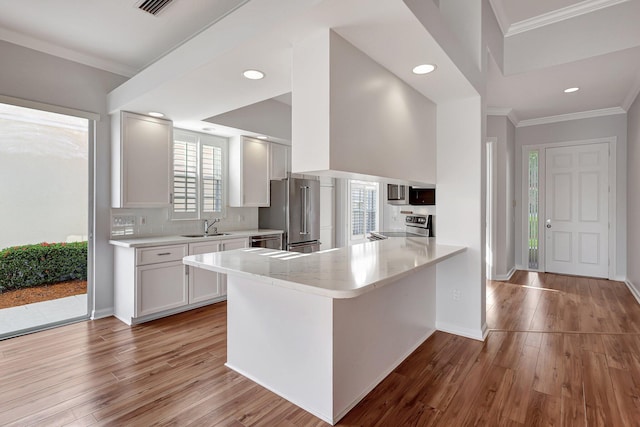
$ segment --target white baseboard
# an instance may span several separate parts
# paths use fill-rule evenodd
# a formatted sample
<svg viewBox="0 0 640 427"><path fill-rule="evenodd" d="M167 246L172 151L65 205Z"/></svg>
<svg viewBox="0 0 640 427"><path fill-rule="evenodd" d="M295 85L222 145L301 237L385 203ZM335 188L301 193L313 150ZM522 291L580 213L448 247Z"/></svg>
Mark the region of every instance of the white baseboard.
<svg viewBox="0 0 640 427"><path fill-rule="evenodd" d="M483 325L482 329L482 333L483 341L486 340L487 336L488 336L489 330L487 323L485 322Z"/></svg>
<svg viewBox="0 0 640 427"><path fill-rule="evenodd" d="M114 314L114 309L115 308L111 307L109 308L98 310L93 310L90 319L94 320L111 316L115 315Z"/></svg>
<svg viewBox="0 0 640 427"><path fill-rule="evenodd" d="M506 281L510 280L513 275L517 270L516 267L512 267L510 271L505 275L497 275L493 278L490 280L501 281Z"/></svg>
<svg viewBox="0 0 640 427"><path fill-rule="evenodd" d="M440 331L457 335L481 341L484 341L486 331L486 324L480 329L475 329L463 328L456 325L451 324L444 322L440 322L436 321L436 329Z"/></svg>
<svg viewBox="0 0 640 427"><path fill-rule="evenodd" d="M638 303L640 304L640 290L628 279L624 281L630 291Z"/></svg>

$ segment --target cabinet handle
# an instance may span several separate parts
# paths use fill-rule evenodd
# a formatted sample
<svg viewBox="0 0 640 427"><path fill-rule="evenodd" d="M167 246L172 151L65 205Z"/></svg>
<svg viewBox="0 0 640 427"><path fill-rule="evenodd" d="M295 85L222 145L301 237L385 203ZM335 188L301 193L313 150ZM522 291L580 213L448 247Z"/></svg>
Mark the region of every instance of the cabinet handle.
<svg viewBox="0 0 640 427"><path fill-rule="evenodd" d="M164 253L159 253L156 255L161 256L171 255L171 252L162 252Z"/></svg>
<svg viewBox="0 0 640 427"><path fill-rule="evenodd" d="M189 273L189 266L187 265L185 265L185 275L187 275L188 277Z"/></svg>

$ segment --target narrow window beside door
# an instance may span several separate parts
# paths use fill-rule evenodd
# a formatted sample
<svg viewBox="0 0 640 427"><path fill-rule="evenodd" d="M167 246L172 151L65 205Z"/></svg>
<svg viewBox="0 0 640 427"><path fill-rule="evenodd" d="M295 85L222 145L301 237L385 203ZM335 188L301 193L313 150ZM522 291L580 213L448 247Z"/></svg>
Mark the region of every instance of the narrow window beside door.
<svg viewBox="0 0 640 427"><path fill-rule="evenodd" d="M528 267L535 270L539 268L539 231L538 227L539 201L539 181L538 176L539 172L538 151L531 151L529 154L528 168L529 172L528 177Z"/></svg>

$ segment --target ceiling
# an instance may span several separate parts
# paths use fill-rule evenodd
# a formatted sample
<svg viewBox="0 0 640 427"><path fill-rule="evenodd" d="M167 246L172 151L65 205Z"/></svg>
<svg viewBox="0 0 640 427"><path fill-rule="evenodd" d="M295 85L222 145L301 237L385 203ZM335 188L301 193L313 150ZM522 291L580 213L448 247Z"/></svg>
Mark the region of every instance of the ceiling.
<svg viewBox="0 0 640 427"><path fill-rule="evenodd" d="M446 54L400 0L207 0L175 0L155 17L137 9L140 0L56 0L0 0L0 39L132 78L109 95L109 108L143 112L159 109L179 125L194 129L211 126L205 119L271 98L290 102L292 45L324 29L332 29L436 103L448 99L467 96L475 92ZM640 14L640 0L539 0L533 1L489 0L503 35L503 51L487 68L487 104L491 111L508 114L516 124L547 117L590 111L624 112L640 87L640 27L635 22ZM438 71L427 77L413 75L409 69L421 62L436 62ZM248 81L239 74L246 68L261 68L268 77L259 81ZM562 89L578 85L581 91L567 95ZM234 131L221 126L218 132L227 133Z"/></svg>
<svg viewBox="0 0 640 427"><path fill-rule="evenodd" d="M249 0L175 0L154 16L139 9L141 0L54 0L0 0L0 39L28 47L129 77L135 74L196 34Z"/></svg>
<svg viewBox="0 0 640 427"><path fill-rule="evenodd" d="M640 26L636 25L640 13L640 0L541 0L533 1L489 0L504 36L504 53L494 61L489 61L487 73L487 105L497 112L508 113L514 124L524 125L591 115L625 113L640 88ZM578 92L565 94L563 90L570 87L580 87Z"/></svg>

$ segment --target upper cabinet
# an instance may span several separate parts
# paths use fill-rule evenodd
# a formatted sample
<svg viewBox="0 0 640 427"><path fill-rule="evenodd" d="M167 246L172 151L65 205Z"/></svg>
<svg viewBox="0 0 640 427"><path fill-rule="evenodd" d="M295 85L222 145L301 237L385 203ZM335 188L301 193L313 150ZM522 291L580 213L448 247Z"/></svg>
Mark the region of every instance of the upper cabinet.
<svg viewBox="0 0 640 427"><path fill-rule="evenodd" d="M170 157L173 134L172 121L121 111L121 115L112 115L112 207L121 208L164 207L170 204Z"/></svg>
<svg viewBox="0 0 640 427"><path fill-rule="evenodd" d="M287 174L291 171L290 164L290 150L288 146L271 142L270 151L270 168L271 166L270 177L273 180L287 179Z"/></svg>
<svg viewBox="0 0 640 427"><path fill-rule="evenodd" d="M233 137L229 142L229 206L236 207L265 207L270 205L270 143L266 141L242 136L243 137Z"/></svg>

